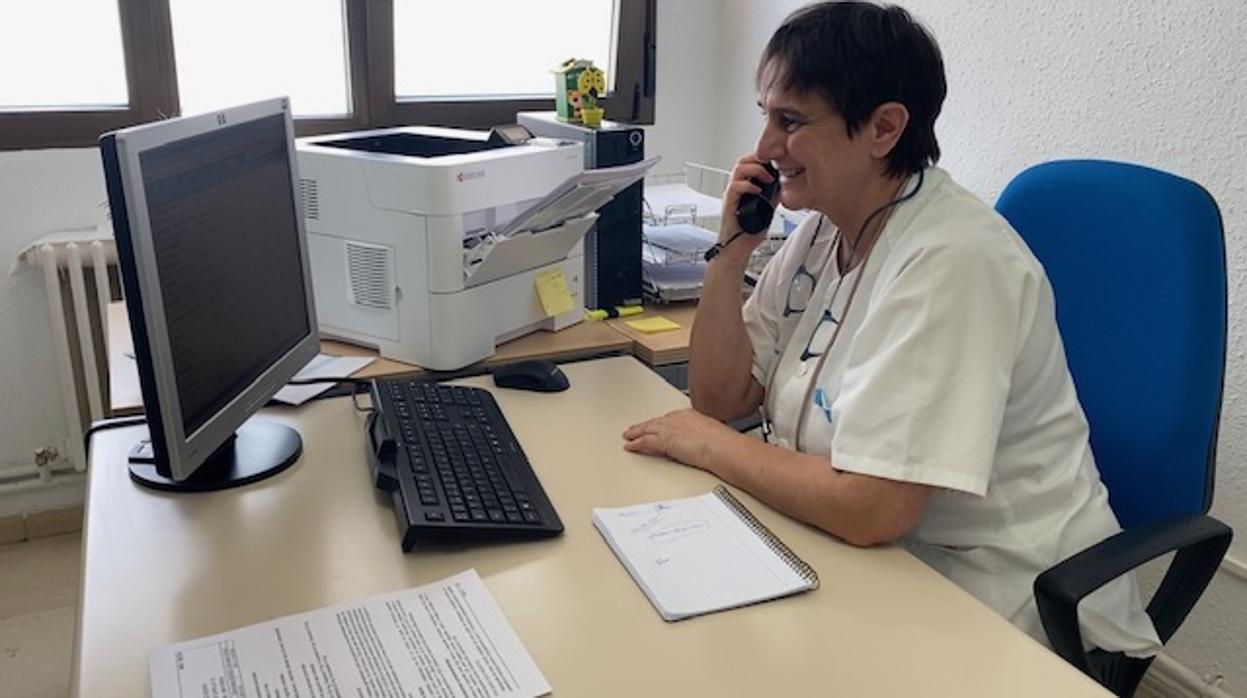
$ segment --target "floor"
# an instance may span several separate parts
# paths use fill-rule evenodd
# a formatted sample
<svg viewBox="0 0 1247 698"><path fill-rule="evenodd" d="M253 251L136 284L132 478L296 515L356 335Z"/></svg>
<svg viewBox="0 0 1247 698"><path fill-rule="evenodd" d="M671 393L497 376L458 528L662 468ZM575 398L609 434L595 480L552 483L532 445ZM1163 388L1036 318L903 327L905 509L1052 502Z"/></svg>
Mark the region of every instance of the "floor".
<svg viewBox="0 0 1247 698"><path fill-rule="evenodd" d="M15 698L64 698L69 695L69 679L80 574L81 533L74 533L37 538L20 543L0 545L0 696Z"/></svg>

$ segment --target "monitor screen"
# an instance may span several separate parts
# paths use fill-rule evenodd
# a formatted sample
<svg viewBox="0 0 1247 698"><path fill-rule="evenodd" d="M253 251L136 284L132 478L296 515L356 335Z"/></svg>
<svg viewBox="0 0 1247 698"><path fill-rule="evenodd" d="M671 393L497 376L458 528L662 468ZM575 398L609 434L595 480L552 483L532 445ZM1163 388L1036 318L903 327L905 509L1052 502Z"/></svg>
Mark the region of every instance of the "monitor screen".
<svg viewBox="0 0 1247 698"><path fill-rule="evenodd" d="M137 480L136 466L170 487L197 478L201 489L215 489L209 481L238 477L227 472L273 456L254 449L270 441L249 418L317 353L319 347L302 216L296 191L297 173L288 100L278 99L197 116L172 119L104 135L101 147L121 273L150 435L150 454L139 453L130 467ZM288 426L275 437L287 448L291 445ZM300 440L293 434L296 456Z"/></svg>
<svg viewBox="0 0 1247 698"><path fill-rule="evenodd" d="M300 232L285 143L285 120L278 114L177 141L143 152L139 158L156 262L184 432L191 435L259 377L262 372L290 350L312 330L305 312L303 269L300 258Z"/></svg>

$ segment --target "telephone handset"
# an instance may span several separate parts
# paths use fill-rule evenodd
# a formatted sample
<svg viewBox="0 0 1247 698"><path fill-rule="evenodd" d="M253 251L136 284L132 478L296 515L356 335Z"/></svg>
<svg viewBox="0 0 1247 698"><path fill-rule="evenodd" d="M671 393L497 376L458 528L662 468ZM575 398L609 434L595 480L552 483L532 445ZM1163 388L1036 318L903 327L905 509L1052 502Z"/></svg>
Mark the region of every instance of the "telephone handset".
<svg viewBox="0 0 1247 698"><path fill-rule="evenodd" d="M741 196L736 212L738 223L743 231L750 234L760 234L769 228L775 209L771 202L780 187L779 174L777 169L768 162L762 165L773 178L771 182L765 183L755 178L750 180L762 189L761 194L746 194Z"/></svg>

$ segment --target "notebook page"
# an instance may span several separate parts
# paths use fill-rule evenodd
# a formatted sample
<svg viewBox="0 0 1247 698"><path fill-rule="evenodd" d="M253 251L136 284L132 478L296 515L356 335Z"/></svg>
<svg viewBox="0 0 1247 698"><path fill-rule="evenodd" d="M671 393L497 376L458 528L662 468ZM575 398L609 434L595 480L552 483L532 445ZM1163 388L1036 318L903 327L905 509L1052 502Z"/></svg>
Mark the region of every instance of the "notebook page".
<svg viewBox="0 0 1247 698"><path fill-rule="evenodd" d="M695 497L613 509L596 509L594 515L595 523L665 617L675 619L783 596L812 586L781 558L712 493Z"/></svg>

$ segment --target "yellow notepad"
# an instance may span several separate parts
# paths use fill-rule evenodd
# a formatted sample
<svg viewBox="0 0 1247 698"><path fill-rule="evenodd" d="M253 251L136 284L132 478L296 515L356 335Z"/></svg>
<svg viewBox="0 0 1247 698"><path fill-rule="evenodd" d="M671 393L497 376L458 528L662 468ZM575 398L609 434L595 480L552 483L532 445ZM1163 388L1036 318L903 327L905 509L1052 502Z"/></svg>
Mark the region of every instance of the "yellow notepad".
<svg viewBox="0 0 1247 698"><path fill-rule="evenodd" d="M626 325L645 333L654 333L676 329L680 328L680 325L661 316L653 316L626 321Z"/></svg>

